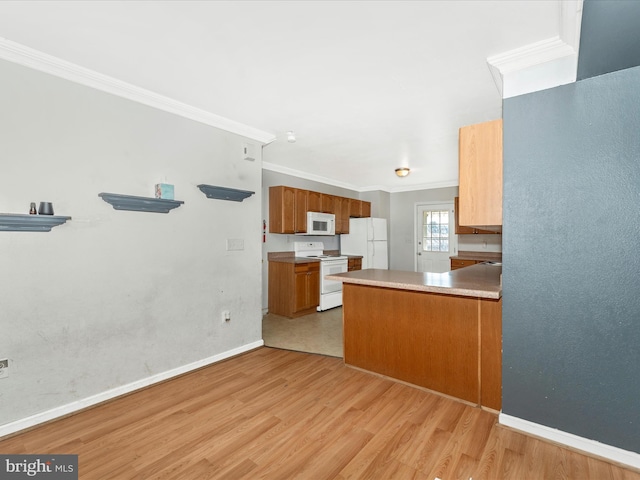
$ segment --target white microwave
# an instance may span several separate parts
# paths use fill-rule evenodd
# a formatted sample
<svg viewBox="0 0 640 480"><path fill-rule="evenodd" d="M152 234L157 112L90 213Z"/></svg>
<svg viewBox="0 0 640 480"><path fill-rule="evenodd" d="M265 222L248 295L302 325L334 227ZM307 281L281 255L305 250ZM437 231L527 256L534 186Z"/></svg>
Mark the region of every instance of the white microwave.
<svg viewBox="0 0 640 480"><path fill-rule="evenodd" d="M301 235L335 235L335 214L330 214L318 212L307 212L307 229L306 233L301 233Z"/></svg>

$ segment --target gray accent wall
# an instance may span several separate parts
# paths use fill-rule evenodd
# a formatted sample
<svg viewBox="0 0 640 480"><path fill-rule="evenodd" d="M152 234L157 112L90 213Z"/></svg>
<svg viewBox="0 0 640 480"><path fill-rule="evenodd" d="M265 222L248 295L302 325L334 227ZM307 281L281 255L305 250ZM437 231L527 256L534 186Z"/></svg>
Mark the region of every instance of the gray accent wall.
<svg viewBox="0 0 640 480"><path fill-rule="evenodd" d="M640 65L640 2L636 0L585 0L583 6L581 32L577 78L580 80Z"/></svg>
<svg viewBox="0 0 640 480"><path fill-rule="evenodd" d="M86 400L168 372L261 342L261 157L250 163L240 158L246 138L8 62L0 61L0 213L28 213L30 202L52 201L56 215L72 216L71 220L47 233L0 232L0 358L10 358L10 377L0 380L0 426L69 405L83 405ZM166 214L115 210L97 195L101 192L154 197L154 184L164 181L175 185L175 197L185 203ZM257 192L242 203L208 199L196 186L203 183ZM226 251L226 239L243 239L243 251ZM231 311L231 322L221 320L223 309Z"/></svg>
<svg viewBox="0 0 640 480"><path fill-rule="evenodd" d="M640 259L637 254L640 243L640 68L632 68L504 101L503 355L503 413L634 452L640 452L640 369Z"/></svg>

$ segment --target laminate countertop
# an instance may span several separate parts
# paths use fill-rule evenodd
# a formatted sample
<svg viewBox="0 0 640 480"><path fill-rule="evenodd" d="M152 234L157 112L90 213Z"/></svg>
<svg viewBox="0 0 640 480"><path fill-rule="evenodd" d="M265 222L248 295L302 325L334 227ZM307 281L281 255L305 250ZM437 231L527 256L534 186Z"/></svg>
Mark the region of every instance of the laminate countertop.
<svg viewBox="0 0 640 480"><path fill-rule="evenodd" d="M492 299L500 299L502 295L501 277L502 269L501 265L479 264L444 273L418 272L392 270L370 269L360 270L339 274L329 275L325 278L346 283L387 288L470 297Z"/></svg>

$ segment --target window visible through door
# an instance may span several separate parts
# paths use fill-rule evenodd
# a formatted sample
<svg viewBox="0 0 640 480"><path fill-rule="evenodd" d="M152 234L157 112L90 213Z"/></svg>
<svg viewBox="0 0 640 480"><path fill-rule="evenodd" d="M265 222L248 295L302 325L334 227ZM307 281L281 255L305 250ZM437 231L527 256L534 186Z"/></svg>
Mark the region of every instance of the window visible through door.
<svg viewBox="0 0 640 480"><path fill-rule="evenodd" d="M415 270L421 272L443 273L450 270L450 256L457 251L457 238L455 234L455 220L453 203L442 202L428 204L416 204L416 226L415 230L416 252Z"/></svg>
<svg viewBox="0 0 640 480"><path fill-rule="evenodd" d="M425 252L449 252L450 248L450 230L449 225L450 219L449 210L425 210L423 213L423 233L422 250Z"/></svg>

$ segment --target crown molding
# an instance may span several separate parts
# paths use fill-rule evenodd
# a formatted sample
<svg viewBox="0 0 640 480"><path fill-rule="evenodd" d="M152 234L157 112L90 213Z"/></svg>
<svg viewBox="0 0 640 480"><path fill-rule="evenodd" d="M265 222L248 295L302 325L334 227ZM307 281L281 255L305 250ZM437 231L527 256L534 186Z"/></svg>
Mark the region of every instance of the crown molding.
<svg viewBox="0 0 640 480"><path fill-rule="evenodd" d="M459 186L459 182L456 178L455 180L422 184L418 184L399 187L394 187L387 191L391 193L398 193L414 191L423 190L429 190L442 188L457 187Z"/></svg>
<svg viewBox="0 0 640 480"><path fill-rule="evenodd" d="M307 173L299 170L293 169L268 162L262 162L263 169L321 183L333 186L347 189L355 191L359 193L374 191L382 191L390 193L397 193L409 191L424 190L439 188L454 187L458 187L458 179L448 181L428 184L411 185L399 187L390 187L386 185L373 185L365 187L359 187L355 185L337 181L333 179Z"/></svg>
<svg viewBox="0 0 640 480"><path fill-rule="evenodd" d="M576 81L577 63L577 53L572 47L556 36L548 39L521 47L501 54L488 57L487 62L495 83L502 97L507 98L561 85Z"/></svg>
<svg viewBox="0 0 640 480"><path fill-rule="evenodd" d="M298 170L268 162L262 161L262 169L293 176L334 186L360 192L360 188L352 184L337 181L330 178L312 174Z"/></svg>
<svg viewBox="0 0 640 480"><path fill-rule="evenodd" d="M266 144L270 143L276 139L275 135L240 123L128 83L31 48L0 37L0 58L27 67L86 86L174 114L245 137Z"/></svg>
<svg viewBox="0 0 640 480"><path fill-rule="evenodd" d="M566 0L559 2L560 14L560 24L559 35L493 56L487 57L487 63L495 83L502 98L507 98L569 83L575 82L576 76L583 0Z"/></svg>

